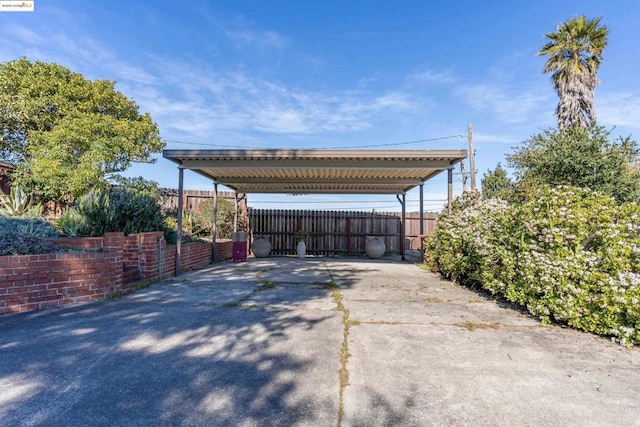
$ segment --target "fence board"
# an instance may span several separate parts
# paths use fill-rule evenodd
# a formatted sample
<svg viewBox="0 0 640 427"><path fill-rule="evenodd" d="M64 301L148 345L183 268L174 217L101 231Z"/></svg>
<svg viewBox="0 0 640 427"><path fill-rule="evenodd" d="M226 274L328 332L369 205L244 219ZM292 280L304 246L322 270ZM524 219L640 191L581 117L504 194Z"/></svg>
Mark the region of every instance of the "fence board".
<svg viewBox="0 0 640 427"><path fill-rule="evenodd" d="M214 195L214 190L183 190L183 205L185 209L195 209L204 201L208 199L213 199ZM178 195L178 189L162 188L161 191L165 198L164 207L174 209L177 207ZM235 200L235 193L230 191L218 191L218 197L221 199L227 199L233 201Z"/></svg>
<svg viewBox="0 0 640 427"><path fill-rule="evenodd" d="M392 212L317 211L303 210L287 210L249 209L249 225L253 240L267 235L272 244L272 255L294 255L296 251L296 242L293 236L297 230L307 231L309 235L307 242L307 254L332 256L344 254L363 254L367 236L383 237L389 253L400 253L401 213ZM406 221L406 249L420 249L419 220L419 212L407 214ZM424 214L424 234L427 235L434 230L436 218L436 214Z"/></svg>

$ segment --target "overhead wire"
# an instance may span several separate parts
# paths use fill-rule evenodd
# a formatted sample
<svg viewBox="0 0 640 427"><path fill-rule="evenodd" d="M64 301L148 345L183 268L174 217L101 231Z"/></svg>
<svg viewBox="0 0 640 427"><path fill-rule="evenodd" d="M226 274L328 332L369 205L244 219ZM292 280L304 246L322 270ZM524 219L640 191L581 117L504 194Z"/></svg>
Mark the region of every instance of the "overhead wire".
<svg viewBox="0 0 640 427"><path fill-rule="evenodd" d="M397 143L375 144L366 145L350 146L336 146L324 147L331 149L338 149L361 148L384 147L406 145L422 143L431 142L448 139L457 138L464 138L464 135L451 135L447 136L427 139L418 140L402 142Z"/></svg>
<svg viewBox="0 0 640 427"><path fill-rule="evenodd" d="M345 201L338 201L332 200L334 201L252 201L252 203L257 203L280 204L318 204L345 204ZM358 200L354 202L361 203L388 203L388 201L380 200L376 200L366 201ZM447 201L447 199L425 199L424 202L440 202ZM407 203L418 203L420 202L415 202L407 201Z"/></svg>
<svg viewBox="0 0 640 427"><path fill-rule="evenodd" d="M417 140L394 143L370 144L364 145L334 146L328 146L322 147L328 149L349 149L362 148L385 147L399 146L432 142L449 139L458 138L465 138L465 135L458 134L456 135L452 135L440 137ZM257 148L255 147L248 147L240 145L232 145L186 141L169 139L165 139L166 142L188 145L211 147L234 148Z"/></svg>

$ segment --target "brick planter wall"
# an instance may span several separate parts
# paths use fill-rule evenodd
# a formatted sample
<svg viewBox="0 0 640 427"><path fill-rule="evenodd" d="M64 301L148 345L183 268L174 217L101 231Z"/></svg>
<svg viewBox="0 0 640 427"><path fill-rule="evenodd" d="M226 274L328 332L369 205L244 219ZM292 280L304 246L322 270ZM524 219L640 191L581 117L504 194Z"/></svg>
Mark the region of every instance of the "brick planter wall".
<svg viewBox="0 0 640 427"><path fill-rule="evenodd" d="M115 293L127 292L134 288L135 283L126 283L127 277L136 277L141 281L153 281L175 275L176 245L167 245L161 231L125 236L121 233L107 233L102 238L62 238L50 239L60 246L87 250L92 252L57 254L10 256L0 256L0 314L25 311L104 298ZM182 270L186 271L203 267L211 263L211 243L191 242L182 245ZM217 242L216 261L231 258L231 242ZM125 274L135 269L137 275Z"/></svg>

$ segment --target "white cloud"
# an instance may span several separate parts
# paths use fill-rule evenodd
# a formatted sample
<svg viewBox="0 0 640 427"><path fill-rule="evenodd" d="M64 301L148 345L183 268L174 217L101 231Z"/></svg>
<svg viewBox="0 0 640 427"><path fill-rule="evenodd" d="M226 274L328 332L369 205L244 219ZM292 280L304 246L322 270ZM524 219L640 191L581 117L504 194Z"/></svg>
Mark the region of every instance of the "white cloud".
<svg viewBox="0 0 640 427"><path fill-rule="evenodd" d="M147 105L155 120L162 124L165 129L188 135L181 138L203 138L223 132L236 131L240 136L252 132L288 135L306 135L327 132L342 132L366 129L373 126L377 116L409 111L417 106L408 94L397 91L388 91L380 94L361 90L321 92L292 87L241 71L217 71L208 66L187 62L178 62L156 57L149 63L149 67L156 70L156 79L161 79L157 89L151 90L145 86L128 85L139 105ZM161 90L170 86L171 93Z"/></svg>
<svg viewBox="0 0 640 427"><path fill-rule="evenodd" d="M506 123L519 123L534 120L538 120L543 110L547 109L549 105L553 105L550 94L546 91L540 90L537 86L518 85L514 84L507 88L501 85L489 83L463 85L454 92L474 109L483 112L496 115L499 120Z"/></svg>
<svg viewBox="0 0 640 427"><path fill-rule="evenodd" d="M458 80L451 71L439 72L429 70L424 71L416 72L409 77L409 82L413 84L423 85L434 84L450 84L454 83Z"/></svg>
<svg viewBox="0 0 640 427"><path fill-rule="evenodd" d="M211 63L150 55L130 61L120 58L117 53L91 38L52 31L45 39L27 28L15 27L11 30L17 37L11 42L20 47L20 52L34 52L38 55L29 58L59 63L82 73L89 78L106 78L118 81L118 89L136 101L142 111L148 111L159 125L164 138L197 141L208 141L221 135L229 139L246 140L257 134L285 135L289 136L356 131L372 128L381 120L395 114L406 113L419 108L418 102L411 93L395 90L388 90L377 92L354 85L354 89L323 91L299 87L232 68L221 68ZM243 32L232 35L244 43L265 43L275 48L283 48L287 42L275 33ZM0 48L11 46L1 41L7 30L0 29Z"/></svg>
<svg viewBox="0 0 640 427"><path fill-rule="evenodd" d="M271 31L229 30L228 30L225 33L230 40L239 48L244 48L248 47L258 49L263 49L267 48L281 50L285 48L287 44L287 39L278 33Z"/></svg>
<svg viewBox="0 0 640 427"><path fill-rule="evenodd" d="M521 142L523 138L516 137L511 135L503 134L496 134L480 132L473 132L473 138L474 142L481 143L509 144L517 144Z"/></svg>
<svg viewBox="0 0 640 427"><path fill-rule="evenodd" d="M623 126L637 129L640 128L640 97L636 94L628 92L609 92L611 93L596 94L595 107L598 123L608 126Z"/></svg>
<svg viewBox="0 0 640 427"><path fill-rule="evenodd" d="M45 41L45 39L37 33L28 28L23 27L15 25L8 25L3 32L12 36L8 40L12 41L18 40L22 43L33 44L37 44L41 43Z"/></svg>

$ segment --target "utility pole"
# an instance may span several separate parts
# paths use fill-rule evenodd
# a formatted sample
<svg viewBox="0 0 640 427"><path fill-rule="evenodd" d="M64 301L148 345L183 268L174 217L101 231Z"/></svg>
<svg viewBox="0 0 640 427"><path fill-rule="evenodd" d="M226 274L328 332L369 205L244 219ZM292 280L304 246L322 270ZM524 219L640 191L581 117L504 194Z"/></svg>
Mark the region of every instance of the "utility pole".
<svg viewBox="0 0 640 427"><path fill-rule="evenodd" d="M466 168L466 164L464 160L461 162L460 163L460 173L462 177L463 189L463 191L466 191L467 189L468 178Z"/></svg>
<svg viewBox="0 0 640 427"><path fill-rule="evenodd" d="M470 168L471 184L471 189L472 191L476 190L476 179L475 156L475 152L473 142L473 131L472 124L468 124L468 131L469 153Z"/></svg>

